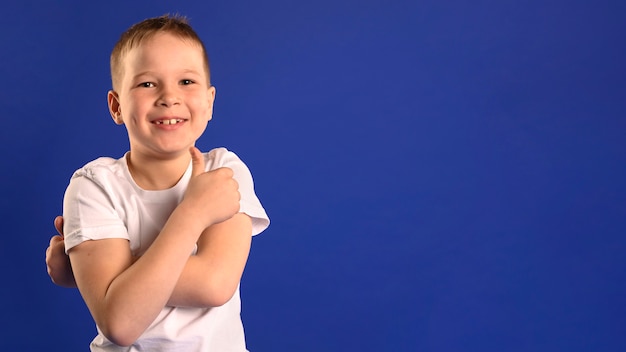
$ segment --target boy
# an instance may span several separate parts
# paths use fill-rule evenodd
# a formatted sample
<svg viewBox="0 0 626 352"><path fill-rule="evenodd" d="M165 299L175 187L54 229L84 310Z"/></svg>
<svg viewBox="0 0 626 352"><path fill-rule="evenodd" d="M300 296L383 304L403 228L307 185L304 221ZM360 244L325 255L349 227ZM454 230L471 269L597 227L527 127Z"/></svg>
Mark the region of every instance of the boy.
<svg viewBox="0 0 626 352"><path fill-rule="evenodd" d="M208 59L203 43L183 17L164 16L146 20L134 25L123 34L111 53L112 90L108 92L109 111L116 124L124 124L128 132L130 151L121 159L99 158L75 172L66 191L64 200L63 225L64 240L57 236L51 241L46 260L53 282L73 283L72 276L96 323L98 334L91 344L91 351L246 351L243 329L240 317L239 283L250 249L251 237L263 231L269 224L269 220L254 191L252 178L247 168L236 155L221 147L204 154L193 146L211 120L215 89L210 83ZM58 248L64 245L71 263L60 269L51 263L64 263Z"/></svg>

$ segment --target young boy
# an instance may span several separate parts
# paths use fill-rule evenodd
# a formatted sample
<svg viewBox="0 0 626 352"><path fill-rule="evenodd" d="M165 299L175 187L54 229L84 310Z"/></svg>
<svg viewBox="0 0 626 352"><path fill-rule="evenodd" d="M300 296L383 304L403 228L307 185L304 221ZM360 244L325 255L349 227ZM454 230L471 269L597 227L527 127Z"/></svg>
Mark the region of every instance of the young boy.
<svg viewBox="0 0 626 352"><path fill-rule="evenodd" d="M115 123L126 125L131 149L121 159L99 158L75 172L65 193L63 217L63 238L56 236L48 249L46 261L53 281L72 284L73 278L97 325L98 334L91 344L91 351L246 351L243 328L240 317L239 283L250 249L251 237L263 231L269 224L269 219L255 194L251 175L244 163L233 153L221 147L202 154L194 145L212 117L215 88L211 86L207 54L203 43L184 18L165 16L142 21L125 31L111 54L112 90L108 92L109 110ZM63 266L63 244L71 262Z"/></svg>

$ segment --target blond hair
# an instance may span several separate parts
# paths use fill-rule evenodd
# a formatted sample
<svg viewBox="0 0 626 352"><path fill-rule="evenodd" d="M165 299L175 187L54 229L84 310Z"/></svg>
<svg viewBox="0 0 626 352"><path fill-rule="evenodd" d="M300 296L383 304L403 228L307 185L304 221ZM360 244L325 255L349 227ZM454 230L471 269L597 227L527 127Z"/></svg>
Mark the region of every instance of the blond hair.
<svg viewBox="0 0 626 352"><path fill-rule="evenodd" d="M210 85L210 69L208 55L204 44L198 35L188 23L187 18L183 16L166 14L162 16L147 19L133 25L123 33L111 52L110 62L111 76L113 88L115 91L119 86L120 81L123 76L123 60L127 53L132 49L137 47L158 33L169 33L198 44L202 50L204 63L207 76L207 84Z"/></svg>

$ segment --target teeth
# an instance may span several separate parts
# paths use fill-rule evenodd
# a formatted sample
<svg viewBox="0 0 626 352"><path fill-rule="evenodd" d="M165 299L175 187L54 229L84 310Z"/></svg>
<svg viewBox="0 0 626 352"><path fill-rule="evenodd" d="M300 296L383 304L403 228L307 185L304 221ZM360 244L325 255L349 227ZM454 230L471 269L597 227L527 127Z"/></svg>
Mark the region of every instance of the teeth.
<svg viewBox="0 0 626 352"><path fill-rule="evenodd" d="M167 120L160 120L155 122L156 124L173 125L183 121L180 119L169 119Z"/></svg>

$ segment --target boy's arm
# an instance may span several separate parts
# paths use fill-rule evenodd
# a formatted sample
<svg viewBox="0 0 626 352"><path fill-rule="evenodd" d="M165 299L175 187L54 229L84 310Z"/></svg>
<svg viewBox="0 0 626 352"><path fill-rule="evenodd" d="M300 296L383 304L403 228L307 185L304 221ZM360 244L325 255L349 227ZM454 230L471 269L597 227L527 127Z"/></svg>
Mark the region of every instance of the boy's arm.
<svg viewBox="0 0 626 352"><path fill-rule="evenodd" d="M200 233L200 229L194 229L189 221L183 221L182 212L177 208L168 221L165 227L144 255L133 264L128 242L124 239L109 239L85 241L69 250L69 255L78 287L95 321L105 336L118 345L127 346L133 343L155 319L166 304L175 286L178 277L182 271L194 242L194 233Z"/></svg>
<svg viewBox="0 0 626 352"><path fill-rule="evenodd" d="M189 258L167 305L172 306L205 307L220 306L227 302L233 295L240 281L249 254L251 238L251 221L248 215L239 213L229 220L213 225L204 231L197 243L198 247L197 254ZM48 273L53 282L61 287L75 288L76 284L69 258L65 253L62 231L63 218L60 216L55 219L55 227L60 234L51 238L50 244L46 251L46 261Z"/></svg>
<svg viewBox="0 0 626 352"><path fill-rule="evenodd" d="M239 285L250 250L252 235L252 222L250 217L243 213L239 213L227 220L211 226L204 231L197 243L198 247L197 254L189 258L173 292L168 302L169 306L208 307L221 306L231 299Z"/></svg>
<svg viewBox="0 0 626 352"><path fill-rule="evenodd" d="M189 255L204 229L230 218L239 211L239 195L236 182L232 178L232 170L224 168L204 173L204 161L199 151L194 148L192 152L193 164L192 177L183 200L173 212L160 233L145 253L134 264L127 240L114 238L101 240L85 241L69 250L70 259L78 287L94 319L104 335L118 345L126 346L132 344L154 320L169 300L186 265ZM208 219L206 214L212 214L212 218Z"/></svg>

